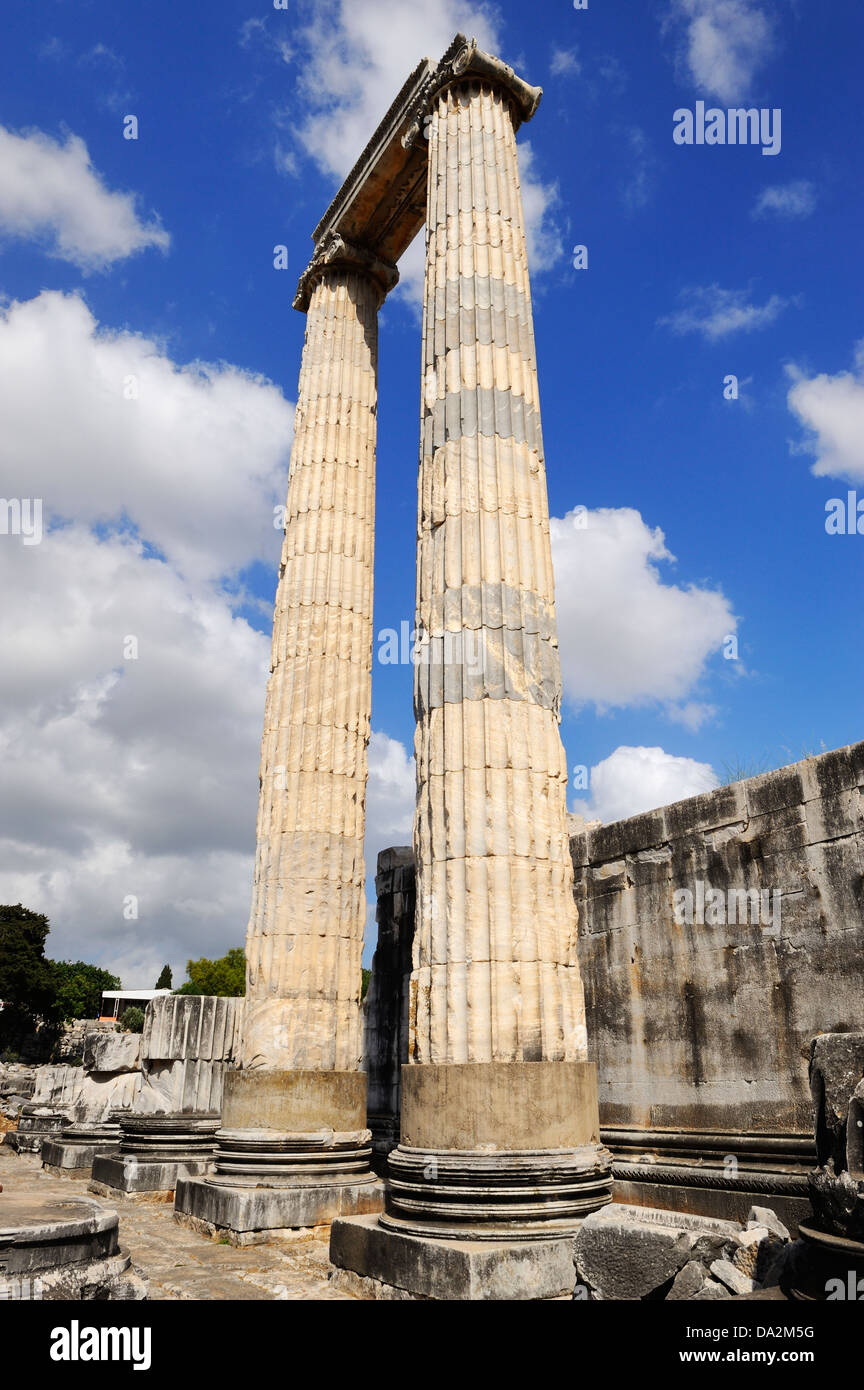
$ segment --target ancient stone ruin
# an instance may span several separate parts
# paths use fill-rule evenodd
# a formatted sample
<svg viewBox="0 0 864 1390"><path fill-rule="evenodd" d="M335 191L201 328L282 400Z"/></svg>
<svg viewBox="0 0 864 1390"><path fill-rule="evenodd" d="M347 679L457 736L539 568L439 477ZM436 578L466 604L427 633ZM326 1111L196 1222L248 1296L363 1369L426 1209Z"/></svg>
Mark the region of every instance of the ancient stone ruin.
<svg viewBox="0 0 864 1390"><path fill-rule="evenodd" d="M173 1194L179 1180L208 1172L220 1124L225 1080L235 1064L244 1001L238 999L191 996L156 999L147 1007L141 1043L142 1063L141 1080L129 1109L119 1120L119 1137L110 1151L98 1154L92 1166L91 1191L109 1197L138 1194Z"/></svg>
<svg viewBox="0 0 864 1390"><path fill-rule="evenodd" d="M410 76L313 233L314 252L294 300L306 323L262 743L254 891L248 930L246 1000L162 998L149 1006L143 1035L95 1038L80 1076L47 1068L21 1113L17 1148L40 1147L47 1170L91 1178L91 1192L120 1204L173 1197L177 1227L239 1247L330 1231L331 1288L366 1298L652 1300L823 1297L841 1268L864 1263L864 1087L861 864L864 743L612 825L571 829L566 808L567 768L559 731L561 686L538 381L515 132L536 114L542 92L460 34L437 64L425 59ZM359 1000L365 908L363 844L371 695L378 311L398 279L397 261L426 224L418 525L415 689L417 796L413 846L388 849L378 858L378 945L365 1009ZM117 1245L117 1215L84 1198L64 1223L47 1204L4 1205L0 1276L39 1271L61 1297L140 1298L144 1287ZM80 1270L65 1269L63 1252L80 1236Z"/></svg>

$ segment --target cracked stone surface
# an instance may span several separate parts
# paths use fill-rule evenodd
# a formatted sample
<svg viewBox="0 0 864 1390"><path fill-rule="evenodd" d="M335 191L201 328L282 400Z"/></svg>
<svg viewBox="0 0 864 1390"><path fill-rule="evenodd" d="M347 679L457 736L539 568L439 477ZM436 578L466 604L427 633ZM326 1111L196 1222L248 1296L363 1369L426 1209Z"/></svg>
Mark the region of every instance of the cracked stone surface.
<svg viewBox="0 0 864 1390"><path fill-rule="evenodd" d="M175 1222L171 1203L151 1201L124 1201L104 1204L118 1211L120 1219L120 1246L130 1252L133 1262L149 1281L151 1301L191 1300L352 1300L354 1295L331 1285L328 1252L328 1232L315 1235L303 1233L291 1240L244 1248L221 1244L184 1229ZM20 1157L0 1147L0 1206L7 1194L56 1197L89 1196L86 1180L53 1177L42 1170L37 1156Z"/></svg>

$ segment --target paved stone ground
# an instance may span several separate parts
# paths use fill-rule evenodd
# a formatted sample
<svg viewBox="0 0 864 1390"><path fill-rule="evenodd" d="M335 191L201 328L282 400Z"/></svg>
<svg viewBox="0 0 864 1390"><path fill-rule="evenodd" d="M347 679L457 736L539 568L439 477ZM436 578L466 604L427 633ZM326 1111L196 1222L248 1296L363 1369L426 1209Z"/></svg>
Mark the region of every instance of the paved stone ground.
<svg viewBox="0 0 864 1390"><path fill-rule="evenodd" d="M120 1245L129 1251L136 1266L149 1281L151 1300L353 1300L351 1294L330 1285L327 1238L309 1237L240 1249L205 1238L177 1225L170 1202L132 1201L102 1202L120 1213ZM82 1195L94 1198L87 1188L87 1180L52 1176L42 1171L38 1156L16 1156L7 1145L0 1145L0 1182L5 1192L52 1196Z"/></svg>

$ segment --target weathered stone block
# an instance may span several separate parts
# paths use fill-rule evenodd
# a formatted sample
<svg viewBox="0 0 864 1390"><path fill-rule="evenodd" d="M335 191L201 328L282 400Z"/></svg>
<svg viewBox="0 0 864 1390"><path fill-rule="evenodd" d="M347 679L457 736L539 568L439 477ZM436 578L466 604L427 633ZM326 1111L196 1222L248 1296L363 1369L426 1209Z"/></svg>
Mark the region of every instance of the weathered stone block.
<svg viewBox="0 0 864 1390"><path fill-rule="evenodd" d="M740 1228L731 1223L675 1214L647 1208L613 1205L586 1217L575 1240L574 1253L577 1275L604 1300L637 1301L651 1296L662 1297L668 1284L670 1292L677 1275L692 1261L700 1237L733 1241ZM678 1299L686 1296L679 1288ZM696 1277L691 1273L688 1282Z"/></svg>
<svg viewBox="0 0 864 1390"><path fill-rule="evenodd" d="M374 1216L335 1220L331 1229L330 1257L337 1270L344 1270L423 1299L454 1301L535 1300L559 1298L571 1292L575 1283L571 1240L505 1243L435 1240L383 1230Z"/></svg>
<svg viewBox="0 0 864 1390"><path fill-rule="evenodd" d="M711 1273L730 1290L733 1294L740 1295L754 1292L755 1286L754 1280L746 1275L731 1262L724 1260L719 1260L712 1263L710 1267Z"/></svg>
<svg viewBox="0 0 864 1390"><path fill-rule="evenodd" d="M216 1230L250 1235L261 1233L265 1239L268 1233L285 1229L309 1228L328 1225L337 1217L380 1211L383 1205L383 1187L371 1174L368 1180L339 1183L320 1182L306 1186L255 1187L223 1186L201 1179L178 1178L175 1191L175 1213L189 1216Z"/></svg>
<svg viewBox="0 0 864 1390"><path fill-rule="evenodd" d="M117 1073L140 1071L142 1035L131 1033L98 1033L94 1032L87 1035L84 1046L83 1059L84 1068L89 1072L106 1073Z"/></svg>

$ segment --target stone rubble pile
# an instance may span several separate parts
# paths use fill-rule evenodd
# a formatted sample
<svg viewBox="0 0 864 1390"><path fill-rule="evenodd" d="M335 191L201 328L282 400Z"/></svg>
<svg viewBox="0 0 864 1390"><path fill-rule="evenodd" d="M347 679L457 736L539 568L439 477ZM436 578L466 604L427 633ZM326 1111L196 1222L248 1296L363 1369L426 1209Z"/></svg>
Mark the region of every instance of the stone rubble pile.
<svg viewBox="0 0 864 1390"><path fill-rule="evenodd" d="M780 1286L793 1266L799 1242L792 1242L790 1233L769 1208L751 1207L746 1224L637 1206L612 1205L587 1216L574 1242L576 1278L573 1300L594 1301L693 1301L722 1300Z"/></svg>

